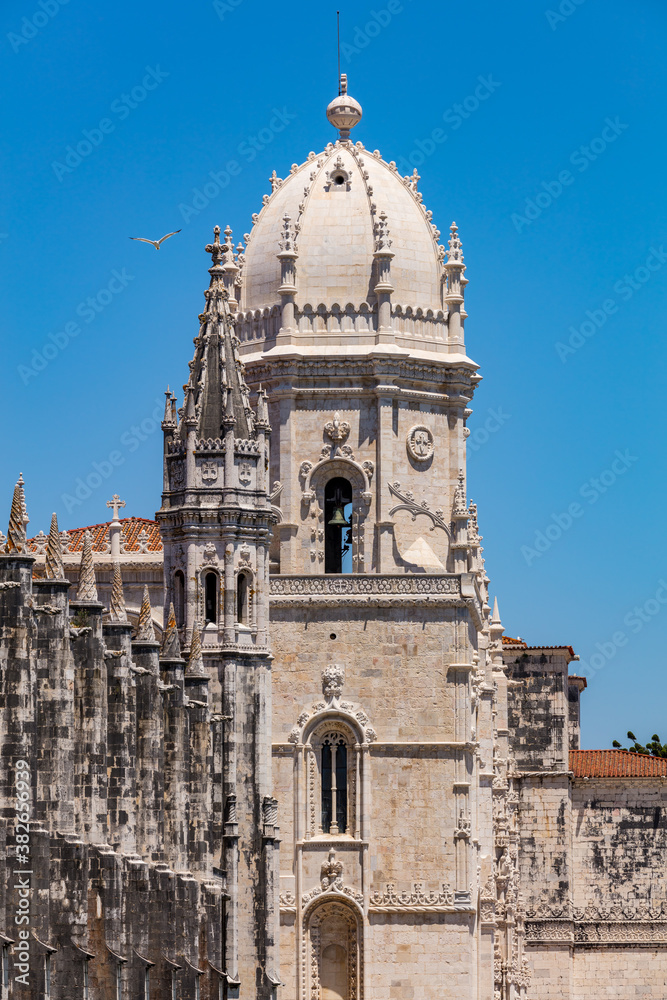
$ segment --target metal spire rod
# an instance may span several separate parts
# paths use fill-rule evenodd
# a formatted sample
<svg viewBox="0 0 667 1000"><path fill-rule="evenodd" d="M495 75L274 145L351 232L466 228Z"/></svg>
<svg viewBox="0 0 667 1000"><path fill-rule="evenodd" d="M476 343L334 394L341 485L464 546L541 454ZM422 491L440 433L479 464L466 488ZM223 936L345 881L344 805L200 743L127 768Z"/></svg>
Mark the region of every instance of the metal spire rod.
<svg viewBox="0 0 667 1000"><path fill-rule="evenodd" d="M340 59L340 13L341 12L337 11L337 44L338 66L338 74L339 96L341 95L340 78L341 78Z"/></svg>

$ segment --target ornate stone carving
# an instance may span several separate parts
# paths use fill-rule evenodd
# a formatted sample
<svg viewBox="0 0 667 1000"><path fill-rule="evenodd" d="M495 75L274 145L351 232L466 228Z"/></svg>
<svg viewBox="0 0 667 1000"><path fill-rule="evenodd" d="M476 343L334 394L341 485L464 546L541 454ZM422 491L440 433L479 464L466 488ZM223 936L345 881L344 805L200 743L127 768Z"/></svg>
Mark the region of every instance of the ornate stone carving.
<svg viewBox="0 0 667 1000"><path fill-rule="evenodd" d="M345 670L342 665L334 664L329 664L322 672L322 677L323 693L329 702L339 699L342 692L342 688L345 680Z"/></svg>
<svg viewBox="0 0 667 1000"><path fill-rule="evenodd" d="M395 883L387 883L383 892L377 891L371 892L370 903L372 908L378 908L401 911L408 908L412 910L437 909L448 907L454 908L455 895L448 882L443 882L439 891L427 891L423 888L426 883L419 881L413 883L413 891L396 892Z"/></svg>
<svg viewBox="0 0 667 1000"><path fill-rule="evenodd" d="M201 477L202 481L205 485L209 485L216 481L218 477L218 466L216 462L210 461L204 461L201 466Z"/></svg>
<svg viewBox="0 0 667 1000"><path fill-rule="evenodd" d="M218 559L215 543L209 542L205 546L203 552L203 565L217 565Z"/></svg>
<svg viewBox="0 0 667 1000"><path fill-rule="evenodd" d="M332 421L327 422L324 427L324 432L335 445L339 445L346 440L349 435L351 428L348 422L340 420L340 414L336 412Z"/></svg>
<svg viewBox="0 0 667 1000"><path fill-rule="evenodd" d="M401 492L401 487L399 482L388 484L389 492L401 502L389 510L389 516L393 517L398 510L406 510L411 512L413 522L418 515L426 515L432 522L430 530L434 530L437 526L444 531L451 538L450 526L444 521L444 512L441 508L432 512L425 500L420 504L416 501L413 492L406 490Z"/></svg>
<svg viewBox="0 0 667 1000"><path fill-rule="evenodd" d="M339 893L352 899L360 905L363 905L363 894L355 889L344 885L342 877L343 865L341 861L336 860L334 847L330 847L327 860L322 863L320 877L320 885L303 894L302 901L304 905L311 900L324 893Z"/></svg>
<svg viewBox="0 0 667 1000"><path fill-rule="evenodd" d="M423 463L427 461L433 456L434 450L434 440L432 432L426 425L414 425L409 431L406 440L407 450L410 456L414 461Z"/></svg>
<svg viewBox="0 0 667 1000"><path fill-rule="evenodd" d="M247 485L251 482L252 476L252 472L250 464L247 462L241 462L239 468L239 480L243 485Z"/></svg>

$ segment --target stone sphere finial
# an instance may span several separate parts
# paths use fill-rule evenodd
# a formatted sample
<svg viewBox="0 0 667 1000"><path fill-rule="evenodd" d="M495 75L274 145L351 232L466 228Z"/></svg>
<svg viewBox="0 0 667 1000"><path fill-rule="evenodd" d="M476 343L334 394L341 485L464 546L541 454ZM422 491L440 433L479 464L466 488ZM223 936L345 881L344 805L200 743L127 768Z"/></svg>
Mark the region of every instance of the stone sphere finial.
<svg viewBox="0 0 667 1000"><path fill-rule="evenodd" d="M361 105L347 94L347 74L341 74L340 81L340 94L328 106L326 112L328 121L339 130L341 140L349 139L351 129L357 125L362 117L362 110Z"/></svg>

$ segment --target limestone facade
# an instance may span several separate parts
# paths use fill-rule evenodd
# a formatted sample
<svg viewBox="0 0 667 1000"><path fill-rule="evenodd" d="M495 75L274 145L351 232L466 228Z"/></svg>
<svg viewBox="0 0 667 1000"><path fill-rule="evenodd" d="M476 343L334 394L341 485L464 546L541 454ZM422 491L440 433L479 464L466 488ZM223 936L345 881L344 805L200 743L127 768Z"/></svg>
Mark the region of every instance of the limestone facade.
<svg viewBox="0 0 667 1000"><path fill-rule="evenodd" d="M412 178L349 137L362 113L344 80L327 113L340 138L272 184L243 246L214 229L209 280L181 408L166 394L162 504L141 542L120 546L129 529L114 496L112 522L78 534L74 551L64 552L57 526L27 542L24 484L17 484L0 572L0 721L2 726L0 931L5 997L274 1000L431 1000L578 1000L587 997L664 999L667 989L667 901L665 894L667 763L580 750L579 702L586 680L570 673L572 647L534 647L504 636L496 601L491 605L476 511L466 489L466 425L479 376L464 341L466 268L456 224L444 244ZM29 899L26 935L15 920ZM77 598L68 596L79 558Z"/></svg>

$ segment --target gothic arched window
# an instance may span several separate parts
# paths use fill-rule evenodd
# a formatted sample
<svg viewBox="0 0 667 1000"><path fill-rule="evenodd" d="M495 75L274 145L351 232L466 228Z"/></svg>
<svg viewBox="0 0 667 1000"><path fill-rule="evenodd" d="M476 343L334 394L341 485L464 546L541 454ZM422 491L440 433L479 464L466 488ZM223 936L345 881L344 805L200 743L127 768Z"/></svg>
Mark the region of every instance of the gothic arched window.
<svg viewBox="0 0 667 1000"><path fill-rule="evenodd" d="M218 618L218 577L216 573L211 571L206 573L204 580L205 612L205 621L216 623Z"/></svg>
<svg viewBox="0 0 667 1000"><path fill-rule="evenodd" d="M342 477L334 477L326 483L324 494L325 552L325 573L352 573L352 488L350 482Z"/></svg>

